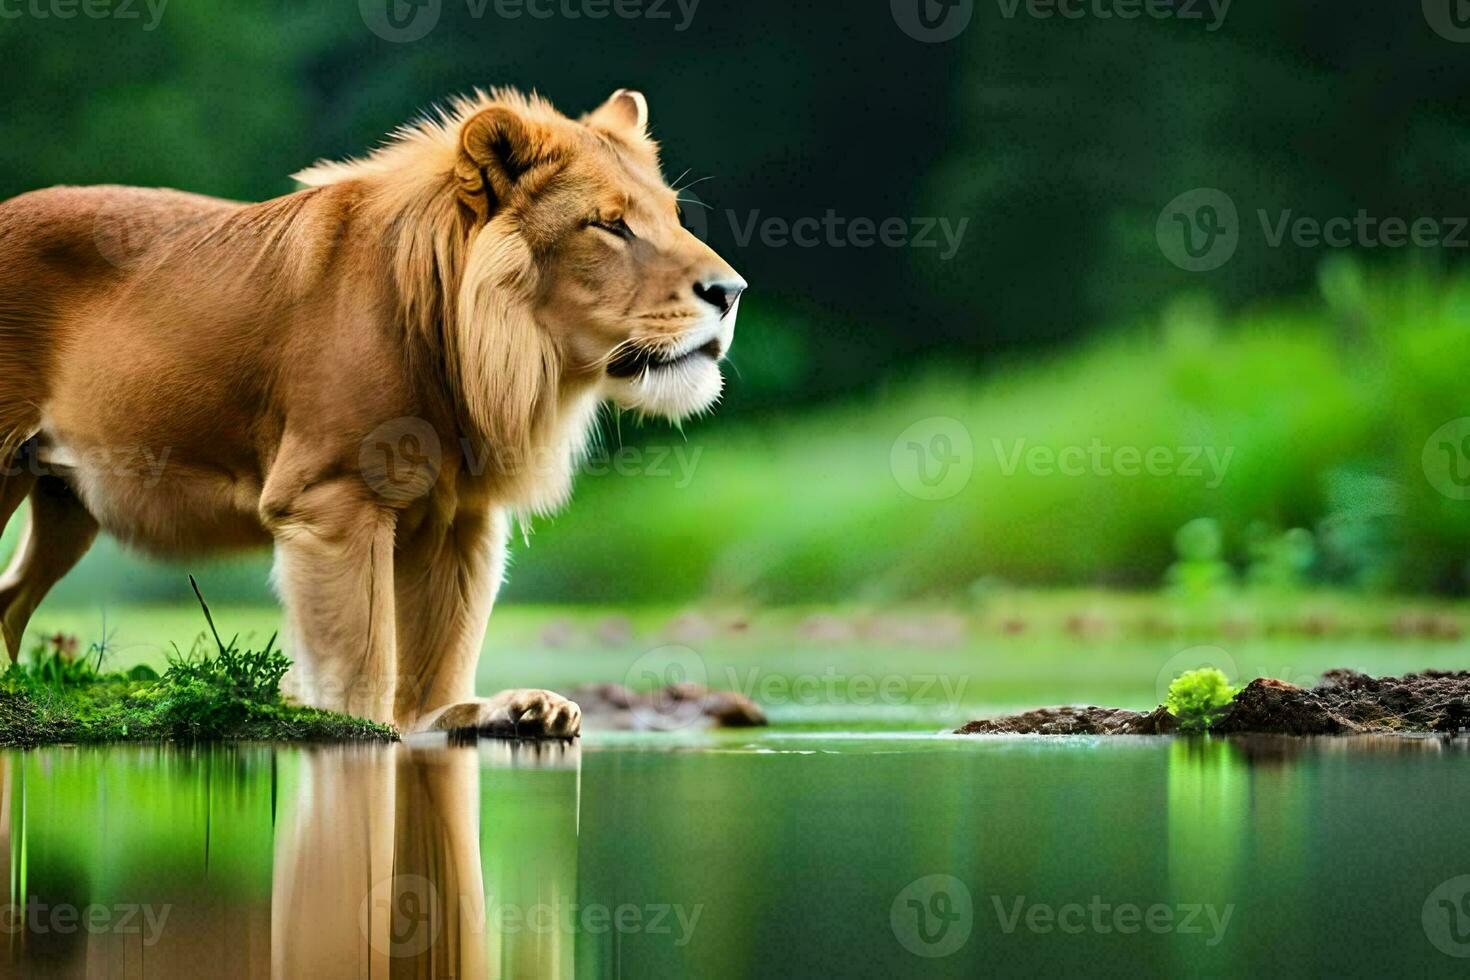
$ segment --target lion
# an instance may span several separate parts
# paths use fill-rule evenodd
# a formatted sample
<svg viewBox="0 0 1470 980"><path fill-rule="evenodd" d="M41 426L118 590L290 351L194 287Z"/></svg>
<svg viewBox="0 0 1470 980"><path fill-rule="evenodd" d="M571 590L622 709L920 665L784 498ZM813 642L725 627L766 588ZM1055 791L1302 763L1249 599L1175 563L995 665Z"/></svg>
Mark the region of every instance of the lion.
<svg viewBox="0 0 1470 980"><path fill-rule="evenodd" d="M537 96L501 88L460 98L398 131L365 158L316 164L296 176L303 190L251 205L163 189L57 186L0 203L0 527L27 498L31 518L0 586L0 628L13 661L31 613L103 531L144 552L173 558L270 545L293 666L282 688L296 702L393 724L404 732L459 729L554 738L579 734L580 708L550 691L515 690L477 699L473 682L486 626L504 571L510 526L562 507L603 403L674 421L713 409L746 280L682 224L679 196L663 178L643 94L623 89L576 121Z"/></svg>

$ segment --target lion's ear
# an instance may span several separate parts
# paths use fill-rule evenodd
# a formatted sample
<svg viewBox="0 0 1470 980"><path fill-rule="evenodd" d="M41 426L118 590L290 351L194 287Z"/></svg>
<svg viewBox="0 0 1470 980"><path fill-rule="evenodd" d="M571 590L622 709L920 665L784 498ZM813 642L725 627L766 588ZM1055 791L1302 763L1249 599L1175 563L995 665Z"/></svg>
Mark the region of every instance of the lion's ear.
<svg viewBox="0 0 1470 980"><path fill-rule="evenodd" d="M550 154L551 134L513 109L503 106L492 106L471 117L461 128L460 155L456 170L460 183L460 199L486 221L494 210L496 202L507 198L515 185L527 171Z"/></svg>
<svg viewBox="0 0 1470 980"><path fill-rule="evenodd" d="M649 113L647 100L642 93L628 89L619 89L605 103L586 117L585 122L591 127L641 138L646 138Z"/></svg>

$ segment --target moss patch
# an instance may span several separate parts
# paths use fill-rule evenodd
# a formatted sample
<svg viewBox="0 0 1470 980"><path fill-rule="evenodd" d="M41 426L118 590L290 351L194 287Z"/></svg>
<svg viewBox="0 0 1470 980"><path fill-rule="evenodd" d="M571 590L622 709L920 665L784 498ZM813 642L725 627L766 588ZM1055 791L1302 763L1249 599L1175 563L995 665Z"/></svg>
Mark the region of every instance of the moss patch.
<svg viewBox="0 0 1470 980"><path fill-rule="evenodd" d="M345 715L282 704L261 704L238 698L224 704L205 721L180 712L168 692L166 681L152 684L102 683L83 694L76 692L53 693L0 690L0 746L19 747L59 743L88 743L118 741L212 741L235 740L287 741L394 741L398 736L392 728Z"/></svg>

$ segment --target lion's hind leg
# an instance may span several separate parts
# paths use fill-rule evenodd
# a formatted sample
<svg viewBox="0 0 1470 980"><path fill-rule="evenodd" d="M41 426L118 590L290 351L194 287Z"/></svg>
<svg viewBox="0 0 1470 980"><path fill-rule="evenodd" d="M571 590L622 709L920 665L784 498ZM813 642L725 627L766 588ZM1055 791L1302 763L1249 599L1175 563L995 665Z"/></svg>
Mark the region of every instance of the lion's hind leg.
<svg viewBox="0 0 1470 980"><path fill-rule="evenodd" d="M5 528L36 482L35 441L24 442L13 454L4 457L5 463L0 469L0 531Z"/></svg>
<svg viewBox="0 0 1470 980"><path fill-rule="evenodd" d="M30 475L27 488L30 504L30 518L9 566L0 578L0 628L12 663L18 658L23 633L33 613L48 592L89 549L98 532L98 523L64 481L56 477ZM11 503L12 485L19 478L7 476L0 490L0 505L18 505L18 499Z"/></svg>

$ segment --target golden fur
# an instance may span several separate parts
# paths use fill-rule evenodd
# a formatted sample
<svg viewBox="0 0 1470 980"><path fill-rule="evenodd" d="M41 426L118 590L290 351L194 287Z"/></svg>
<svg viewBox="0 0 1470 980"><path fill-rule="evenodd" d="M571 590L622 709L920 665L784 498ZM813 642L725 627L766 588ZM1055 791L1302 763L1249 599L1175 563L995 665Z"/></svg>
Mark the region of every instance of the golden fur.
<svg viewBox="0 0 1470 980"><path fill-rule="evenodd" d="M622 90L581 121L564 117L543 100L502 90L458 100L359 161L319 164L297 175L305 190L248 206L174 191L115 187L51 188L0 203L0 461L0 522L29 497L27 536L0 584L0 624L13 658L29 614L102 529L149 552L178 555L274 542L277 585L286 604L293 695L311 704L426 728L450 715L460 724L575 732L577 707L547 692L509 692L483 702L472 699L474 664L502 568L509 517L561 505L600 402L673 417L705 410L716 400L744 280L679 223L676 196L661 177L643 96Z"/></svg>

